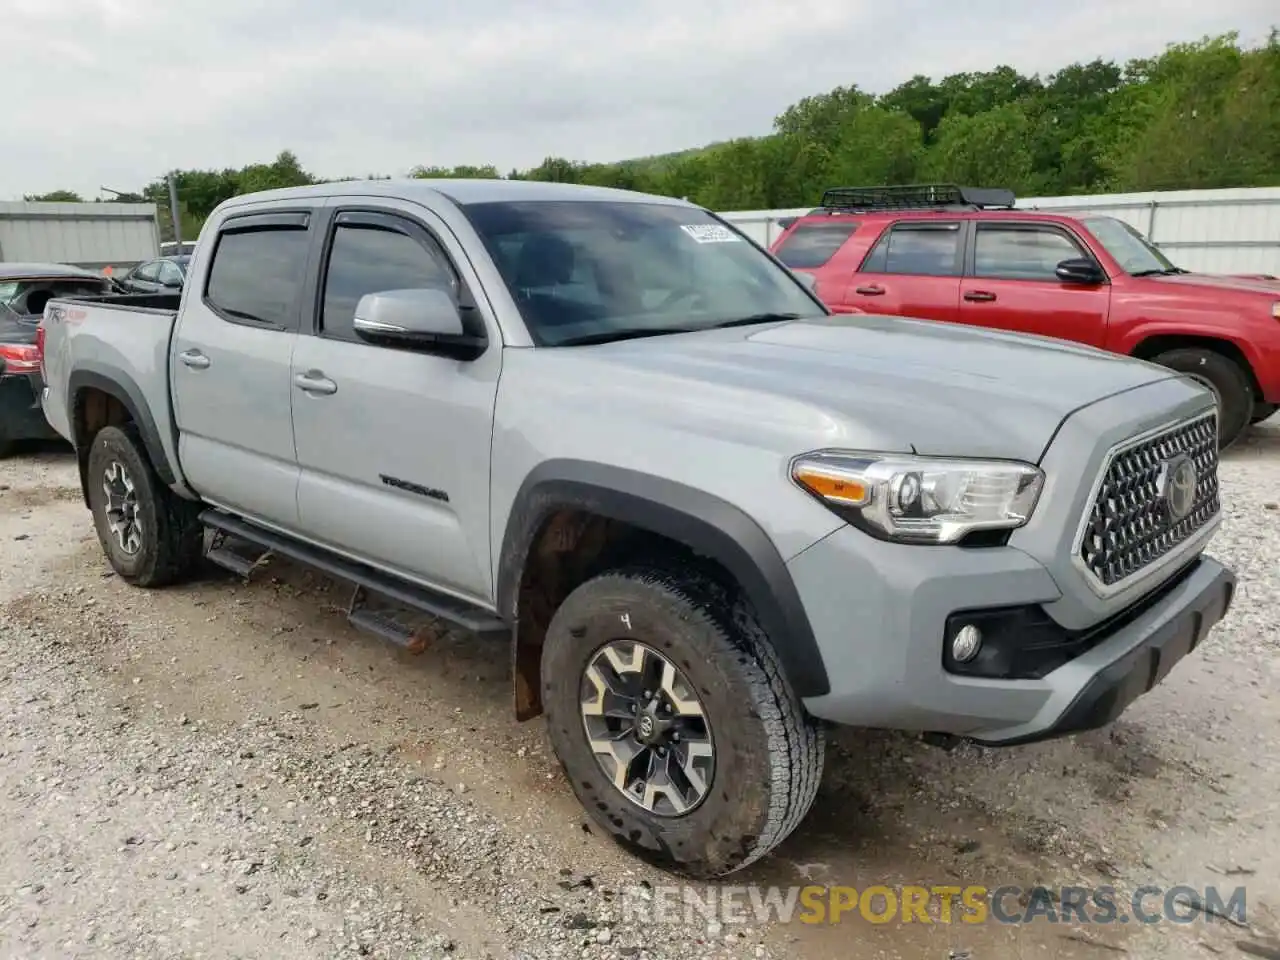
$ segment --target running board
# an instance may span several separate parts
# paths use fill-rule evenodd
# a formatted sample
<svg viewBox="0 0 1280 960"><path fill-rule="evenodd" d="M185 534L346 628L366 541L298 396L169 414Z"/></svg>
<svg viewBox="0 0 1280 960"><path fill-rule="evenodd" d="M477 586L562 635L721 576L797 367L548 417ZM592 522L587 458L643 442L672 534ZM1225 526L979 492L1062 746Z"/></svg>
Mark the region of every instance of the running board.
<svg viewBox="0 0 1280 960"><path fill-rule="evenodd" d="M495 614L467 602L394 577L365 564L338 556L331 552L263 528L216 509L207 509L200 514L200 522L216 531L251 543L267 551L277 554L379 595L422 613L448 621L477 634L510 634L510 626ZM258 563L224 546L210 552L211 561L244 576ZM363 627L365 620L373 617L351 617L353 624ZM371 624L367 628L385 637L388 635Z"/></svg>

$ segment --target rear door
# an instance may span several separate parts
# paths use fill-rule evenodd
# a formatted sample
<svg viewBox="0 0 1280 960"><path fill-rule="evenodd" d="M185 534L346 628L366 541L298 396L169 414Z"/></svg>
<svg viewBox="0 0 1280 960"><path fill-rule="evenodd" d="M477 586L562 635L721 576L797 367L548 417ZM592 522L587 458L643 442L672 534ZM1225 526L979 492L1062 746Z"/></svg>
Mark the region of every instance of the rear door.
<svg viewBox="0 0 1280 960"><path fill-rule="evenodd" d="M489 348L470 362L416 350L373 345L360 339L351 328L357 302L365 294L398 289L438 288L448 291L457 301L471 303L480 285L448 227L423 207L380 198L338 198L333 201L324 249L314 329L301 337L293 359L293 408L300 475L298 501L301 521L309 537L385 570L477 602L487 603L492 595L489 526L489 467L493 417L502 350L497 326L487 317Z"/></svg>
<svg viewBox="0 0 1280 960"><path fill-rule="evenodd" d="M885 230L867 256L853 279L845 301L864 312L952 322L959 321L960 276L963 262L963 223L959 220L908 220L895 223Z"/></svg>
<svg viewBox="0 0 1280 960"><path fill-rule="evenodd" d="M1111 289L1107 281L1094 285L1061 282L1054 271L1060 261L1076 258L1094 259L1084 244L1065 227L1053 223L993 221L976 221L961 289L960 320L968 324L1070 340L1100 347L1104 344Z"/></svg>
<svg viewBox="0 0 1280 960"><path fill-rule="evenodd" d="M317 212L304 201L296 207L237 213L221 221L210 243L209 268L199 270L185 293L172 343L171 378L176 420L180 428L179 453L185 475L194 489L210 502L269 525L293 531L297 525L297 468L291 410L294 397L289 371L303 302L312 220Z"/></svg>

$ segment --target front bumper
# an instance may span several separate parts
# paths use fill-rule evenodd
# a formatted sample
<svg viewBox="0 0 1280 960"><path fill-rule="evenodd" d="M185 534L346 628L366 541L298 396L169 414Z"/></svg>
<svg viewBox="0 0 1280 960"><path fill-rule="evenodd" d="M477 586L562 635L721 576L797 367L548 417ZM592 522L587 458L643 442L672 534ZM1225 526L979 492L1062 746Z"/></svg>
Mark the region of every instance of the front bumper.
<svg viewBox="0 0 1280 960"><path fill-rule="evenodd" d="M54 439L58 436L46 419L41 403L42 383L37 375L0 375L0 440Z"/></svg>
<svg viewBox="0 0 1280 960"><path fill-rule="evenodd" d="M1230 607L1236 577L1214 559L1203 556L1172 576L1154 598L1143 598L1132 615L1113 617L1082 652L1038 678L1010 679L961 675L947 670L942 660L947 619L957 611L1052 604L1062 595L1044 566L1017 548L924 548L875 542L853 528L843 528L788 563L809 616L831 680L831 692L804 702L811 715L841 724L950 734L989 744L1016 744L1058 736L1110 723L1131 702L1163 679L1178 660L1197 647Z"/></svg>

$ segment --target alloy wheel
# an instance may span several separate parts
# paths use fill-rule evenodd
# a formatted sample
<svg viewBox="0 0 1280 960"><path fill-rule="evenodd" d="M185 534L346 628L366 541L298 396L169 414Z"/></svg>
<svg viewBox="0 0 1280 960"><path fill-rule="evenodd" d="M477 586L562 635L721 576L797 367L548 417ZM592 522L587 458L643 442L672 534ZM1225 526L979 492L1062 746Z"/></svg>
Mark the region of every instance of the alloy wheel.
<svg viewBox="0 0 1280 960"><path fill-rule="evenodd" d="M106 499L105 513L109 529L123 552L131 556L135 555L141 550L143 529L138 514L137 494L133 480L125 466L114 459L106 468L103 475L103 489Z"/></svg>
<svg viewBox="0 0 1280 960"><path fill-rule="evenodd" d="M580 694L581 713L590 747L602 771L624 796L650 813L668 817L683 816L693 811L706 797L714 777L715 753L710 725L696 691L680 669L664 655L642 642L615 639L596 650L583 673Z"/></svg>

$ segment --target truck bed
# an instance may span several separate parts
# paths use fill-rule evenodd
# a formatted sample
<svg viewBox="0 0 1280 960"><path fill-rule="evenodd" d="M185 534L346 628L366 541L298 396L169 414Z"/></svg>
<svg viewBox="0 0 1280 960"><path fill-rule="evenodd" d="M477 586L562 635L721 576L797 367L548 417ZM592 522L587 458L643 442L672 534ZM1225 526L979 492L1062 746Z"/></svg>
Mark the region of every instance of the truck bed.
<svg viewBox="0 0 1280 960"><path fill-rule="evenodd" d="M109 392L128 408L138 424L156 466L163 474L168 471L180 483L169 383L169 347L181 294L156 294L122 294L50 300L41 323L44 330L44 393L42 402L46 418L59 434L74 444L76 395L81 391L111 385Z"/></svg>

